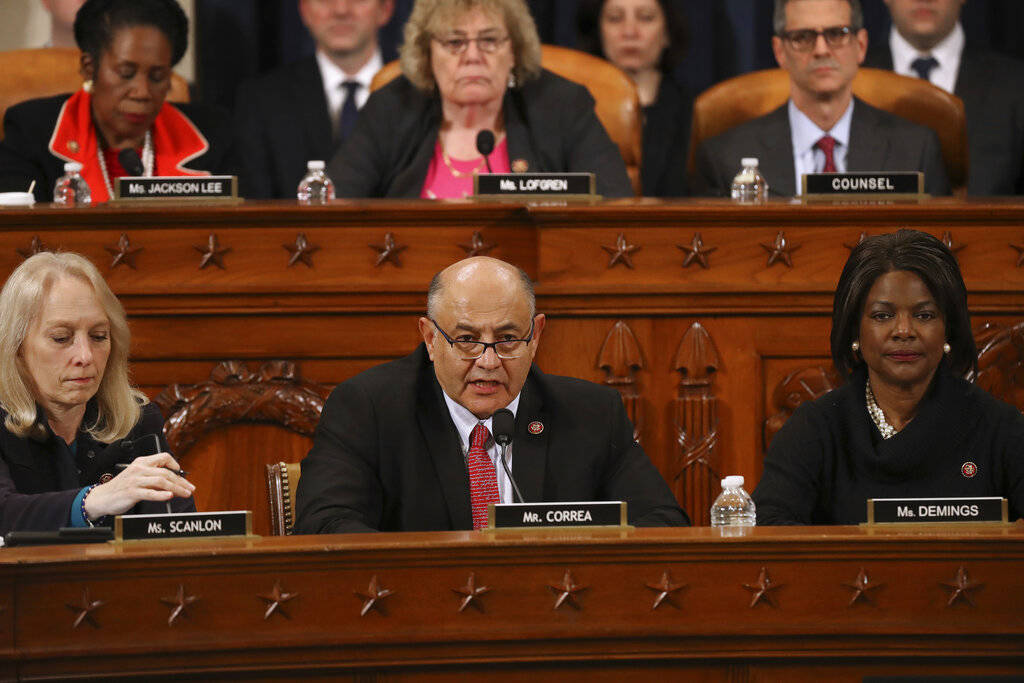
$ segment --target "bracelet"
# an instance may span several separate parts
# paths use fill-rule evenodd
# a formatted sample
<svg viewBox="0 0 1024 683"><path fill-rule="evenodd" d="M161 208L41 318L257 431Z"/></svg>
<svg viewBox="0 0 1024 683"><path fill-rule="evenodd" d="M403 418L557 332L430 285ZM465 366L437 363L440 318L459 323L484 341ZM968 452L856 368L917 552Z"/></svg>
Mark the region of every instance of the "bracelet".
<svg viewBox="0 0 1024 683"><path fill-rule="evenodd" d="M88 497L97 484L88 486L81 500L80 512L83 519L91 528L96 526L87 513L85 507L85 502Z"/></svg>

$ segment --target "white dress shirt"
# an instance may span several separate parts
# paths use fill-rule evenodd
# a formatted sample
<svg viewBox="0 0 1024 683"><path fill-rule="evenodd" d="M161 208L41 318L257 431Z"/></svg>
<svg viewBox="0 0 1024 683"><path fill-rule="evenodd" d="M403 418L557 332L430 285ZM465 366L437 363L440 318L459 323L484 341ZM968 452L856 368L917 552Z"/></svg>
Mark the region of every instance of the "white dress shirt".
<svg viewBox="0 0 1024 683"><path fill-rule="evenodd" d="M462 451L464 459L468 457L469 443L471 432L479 424L483 424L492 435L487 444L487 452L495 468L496 478L501 503L510 503L515 502L511 483L500 461L500 449L493 439L492 418L480 420L466 408L453 400L442 390L442 394L444 398L450 414L459 434ZM518 405L521 393L517 395L506 407L516 416ZM510 444L506 450L506 462L511 471L514 445Z"/></svg>
<svg viewBox="0 0 1024 683"><path fill-rule="evenodd" d="M825 164L825 153L814 145L824 136L829 135L836 140L833 156L837 172L846 172L851 121L854 104L852 99L846 110L834 126L828 131L821 130L813 121L797 108L791 98L788 103L788 111L793 148L796 194L800 196L802 189L802 174L823 172Z"/></svg>
<svg viewBox="0 0 1024 683"><path fill-rule="evenodd" d="M921 57L933 56L939 64L929 73L929 81L950 93L954 93L962 53L965 42L965 35L959 21L950 34L936 45L930 52L920 52L914 47L893 27L891 31L889 41L894 71L899 74L916 78L920 76L910 66L913 61Z"/></svg>
<svg viewBox="0 0 1024 683"><path fill-rule="evenodd" d="M359 110L364 106L370 94L369 88L373 78L383 65L382 58L378 49L371 58L356 74L349 75L340 68L322 52L317 50L316 57L322 80L328 106L329 119L332 123L332 135L337 136L341 110L347 96L347 90L341 85L346 81L355 80L363 86L356 91L356 103Z"/></svg>

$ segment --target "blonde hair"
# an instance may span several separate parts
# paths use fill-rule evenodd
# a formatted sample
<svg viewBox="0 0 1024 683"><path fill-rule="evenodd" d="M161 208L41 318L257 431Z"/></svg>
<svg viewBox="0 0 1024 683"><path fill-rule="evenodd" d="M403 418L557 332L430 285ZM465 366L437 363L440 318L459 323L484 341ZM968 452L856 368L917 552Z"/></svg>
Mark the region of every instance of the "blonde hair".
<svg viewBox="0 0 1024 683"><path fill-rule="evenodd" d="M95 422L84 427L97 442L110 443L126 436L139 420L141 408L148 400L144 394L130 385L128 364L130 333L124 309L95 266L83 256L73 253L40 252L25 260L9 277L0 292L0 407L6 412L5 427L19 437L42 437L46 430L37 423L37 399L31 388L32 381L21 357L20 350L31 326L41 312L44 301L53 284L62 278L78 278L90 284L109 321L111 346L107 364L96 395L98 410Z"/></svg>
<svg viewBox="0 0 1024 683"><path fill-rule="evenodd" d="M473 9L478 8L487 14L503 19L510 37L514 63L512 72L518 85L538 77L541 71L541 54L540 41L536 27L524 0L417 0L404 29L404 42L400 49L400 60L403 74L420 90L432 92L436 84L430 57L430 44L432 37L450 29L458 19Z"/></svg>

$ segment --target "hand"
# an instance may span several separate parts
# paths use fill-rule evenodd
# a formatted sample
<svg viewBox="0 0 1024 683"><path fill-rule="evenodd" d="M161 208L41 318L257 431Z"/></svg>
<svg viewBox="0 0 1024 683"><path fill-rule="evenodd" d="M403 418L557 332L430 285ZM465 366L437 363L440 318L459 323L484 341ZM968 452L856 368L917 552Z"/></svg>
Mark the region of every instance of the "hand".
<svg viewBox="0 0 1024 683"><path fill-rule="evenodd" d="M193 484L177 474L182 469L169 453L159 453L154 455L138 457L115 477L106 483L95 486L86 498L84 503L85 511L90 519L95 520L107 515L123 514L141 501L168 501L174 497L186 498L191 496L195 488Z"/></svg>

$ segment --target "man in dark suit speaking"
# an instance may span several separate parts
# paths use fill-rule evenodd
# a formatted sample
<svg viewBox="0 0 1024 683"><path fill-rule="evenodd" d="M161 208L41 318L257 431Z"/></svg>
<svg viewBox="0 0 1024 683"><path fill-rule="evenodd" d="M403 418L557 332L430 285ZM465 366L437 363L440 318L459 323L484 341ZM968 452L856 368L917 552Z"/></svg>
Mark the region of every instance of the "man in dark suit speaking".
<svg viewBox="0 0 1024 683"><path fill-rule="evenodd" d="M310 533L475 529L483 526L489 502L513 502L513 484L504 471L490 432L495 411L507 407L516 417L509 461L512 477L525 502L625 500L632 525L686 525L687 519L664 480L632 436L633 429L617 391L584 381L543 374L533 363L545 325L545 315L536 313L532 284L523 271L493 258L475 257L458 262L438 274L431 283L426 317L418 319L423 342L410 356L371 369L337 386L327 401L310 452L303 462L297 493L297 532Z"/></svg>
<svg viewBox="0 0 1024 683"><path fill-rule="evenodd" d="M949 182L942 162L940 145L934 131L870 106L852 95L852 84L860 63L864 60L868 39L859 0L776 0L772 46L778 64L790 74L790 101L773 112L740 125L701 143L696 154L697 175L692 185L698 194L726 195L743 157L756 157L774 195L793 196L799 193L799 178L804 173L827 172L924 171L926 192L935 195L949 194Z"/></svg>

